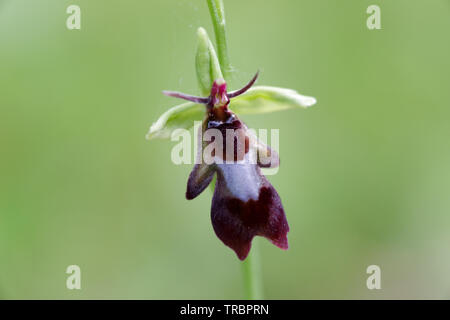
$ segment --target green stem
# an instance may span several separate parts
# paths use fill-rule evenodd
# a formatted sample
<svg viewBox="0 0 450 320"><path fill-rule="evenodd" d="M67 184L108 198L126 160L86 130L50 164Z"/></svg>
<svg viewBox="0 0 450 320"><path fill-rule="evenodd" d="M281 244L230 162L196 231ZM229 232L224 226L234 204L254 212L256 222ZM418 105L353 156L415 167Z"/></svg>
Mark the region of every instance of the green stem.
<svg viewBox="0 0 450 320"><path fill-rule="evenodd" d="M225 27L225 16L223 0L207 0L208 5L214 28L217 50L221 69L225 79L228 83L231 77L232 69L228 55L227 46ZM248 257L242 263L243 278L245 293L245 298L249 300L263 299L263 291L261 277L261 266L259 254L259 248L256 239L254 239L252 248L249 253ZM215 177L210 189L214 192L215 185Z"/></svg>
<svg viewBox="0 0 450 320"><path fill-rule="evenodd" d="M225 16L224 9L223 0L207 0L207 2L212 19L215 35L218 54L219 59L221 67L225 80L228 81L230 80L232 69L228 55L227 46L225 26Z"/></svg>
<svg viewBox="0 0 450 320"><path fill-rule="evenodd" d="M256 300L263 299L263 291L261 279L261 266L259 252L259 246L256 240L254 238L252 248L248 256L242 263L242 267L244 283L245 295L245 299L250 300Z"/></svg>

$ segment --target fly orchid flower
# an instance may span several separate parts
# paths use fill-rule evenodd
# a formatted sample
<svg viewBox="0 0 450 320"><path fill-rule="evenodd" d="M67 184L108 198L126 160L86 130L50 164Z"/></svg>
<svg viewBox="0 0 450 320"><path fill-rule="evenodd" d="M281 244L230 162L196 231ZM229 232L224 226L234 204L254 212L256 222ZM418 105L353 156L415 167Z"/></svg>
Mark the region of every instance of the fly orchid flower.
<svg viewBox="0 0 450 320"><path fill-rule="evenodd" d="M242 89L228 93L225 80L214 81L210 96L205 98L192 96L176 92L163 91L166 95L204 104L206 108L206 116L203 122L201 137L205 136L206 130L217 129L222 138L210 142L200 148L197 157L197 162L188 179L186 198L190 200L198 196L212 181L214 174L218 174L212 202L211 215L213 227L216 234L223 243L234 250L240 260L244 260L250 251L252 239L257 235L268 238L272 243L282 249L288 249L287 233L289 229L279 194L261 172L260 167L276 167L279 163L278 155L250 134L247 127L228 107L231 99L245 93L253 85L257 78L258 74ZM212 156L214 160L209 164L202 160L203 150L209 144L215 144ZM255 152L261 149L265 152ZM219 145L217 140L222 141Z"/></svg>
<svg viewBox="0 0 450 320"><path fill-rule="evenodd" d="M196 121L203 119L203 124L199 131L199 145L196 163L188 179L186 195L187 200L195 199L208 185L217 176L211 209L211 217L214 230L220 240L235 251L239 259L244 260L250 252L252 240L255 236L263 236L282 249L288 249L287 235L289 228L279 194L261 172L261 168L276 168L279 164L279 158L277 153L265 144L261 143L236 114L248 114L265 113L301 107L310 107L316 103L315 98L301 95L296 90L267 86L253 86L258 76L258 72L249 83L239 90L227 92L227 84L223 78L220 63L213 46L203 28L198 29L199 44L196 59L196 69L201 91L206 97L193 96L177 92L163 91L165 95L189 101L174 107L163 113L150 128L147 139L168 138L179 128L190 129ZM218 133L208 141L201 140L212 130Z"/></svg>

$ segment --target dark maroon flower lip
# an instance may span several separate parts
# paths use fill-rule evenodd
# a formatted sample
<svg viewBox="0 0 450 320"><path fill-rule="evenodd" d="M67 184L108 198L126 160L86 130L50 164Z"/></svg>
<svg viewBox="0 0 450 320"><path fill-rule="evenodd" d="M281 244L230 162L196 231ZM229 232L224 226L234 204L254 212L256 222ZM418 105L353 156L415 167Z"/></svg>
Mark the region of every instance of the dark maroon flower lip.
<svg viewBox="0 0 450 320"><path fill-rule="evenodd" d="M261 236L266 238L281 249L288 249L287 235L289 228L280 198L274 187L270 183L261 173L260 169L261 165L259 161L258 164L245 163L233 164L224 163L208 165L204 163L196 164L188 179L186 198L190 200L198 196L211 182L215 173L217 178L211 208L211 219L215 233L222 242L234 250L239 259L244 260L250 251L252 241L255 236ZM279 164L277 159L273 164L265 165L273 167ZM251 153L246 153L247 161Z"/></svg>
<svg viewBox="0 0 450 320"><path fill-rule="evenodd" d="M189 177L187 185L186 198L190 200L198 196L213 180L215 174L217 178L211 208L211 218L213 227L217 236L224 244L233 249L240 260L244 260L248 256L253 238L258 235L267 238L275 245L282 249L288 249L287 235L289 228L280 197L274 188L261 172L260 167L277 167L279 163L279 158L275 151L260 142L253 139L248 139L248 128L228 107L231 98L238 96L246 92L256 81L258 74L257 72L250 82L241 89L227 93L225 81L221 80L213 82L210 96L205 98L192 96L176 92L163 92L167 95L207 105L207 115L202 128L203 132L212 128L217 129L221 132L223 144L228 145L226 131L230 129L245 131L245 144L244 152L238 155L236 144L237 136L233 136L234 152L234 161L225 163L221 161L206 165L201 159L204 146L198 150L198 160ZM261 147L265 149L270 161L261 158L250 150L260 149Z"/></svg>
<svg viewBox="0 0 450 320"><path fill-rule="evenodd" d="M216 187L212 201L211 216L213 227L216 234L226 245L233 249L240 260L244 260L247 256L250 250L252 241L255 236L262 236L268 239L274 244L282 249L288 249L288 244L287 235L289 228L279 195L273 187L264 176L260 176L261 182L261 186L255 199L250 198L247 200L233 195L229 190L228 183L222 173L218 172Z"/></svg>

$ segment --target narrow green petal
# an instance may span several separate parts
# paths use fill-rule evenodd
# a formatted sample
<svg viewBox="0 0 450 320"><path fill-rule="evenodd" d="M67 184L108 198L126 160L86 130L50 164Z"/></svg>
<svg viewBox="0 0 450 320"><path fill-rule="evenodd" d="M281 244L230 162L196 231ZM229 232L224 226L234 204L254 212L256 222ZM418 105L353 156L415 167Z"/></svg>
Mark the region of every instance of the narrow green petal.
<svg viewBox="0 0 450 320"><path fill-rule="evenodd" d="M244 114L255 114L275 112L295 108L306 108L312 106L316 103L316 98L302 95L297 92L297 91L290 89L267 86L255 86L247 91L246 93L231 100L230 106L229 106L232 111L239 115Z"/></svg>
<svg viewBox="0 0 450 320"><path fill-rule="evenodd" d="M150 129L146 137L148 139L156 139L154 138L166 139L170 138L173 131L179 128L189 129L194 126L194 121L202 121L205 113L205 106L201 104L197 104L190 102L185 103L171 108L161 115L157 121L151 125Z"/></svg>

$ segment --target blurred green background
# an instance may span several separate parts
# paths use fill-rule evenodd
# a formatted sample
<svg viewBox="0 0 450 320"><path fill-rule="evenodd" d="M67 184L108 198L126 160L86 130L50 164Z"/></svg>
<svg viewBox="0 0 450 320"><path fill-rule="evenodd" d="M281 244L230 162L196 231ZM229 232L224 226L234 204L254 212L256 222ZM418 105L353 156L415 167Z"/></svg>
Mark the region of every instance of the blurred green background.
<svg viewBox="0 0 450 320"><path fill-rule="evenodd" d="M62 299L101 298L167 299L243 298L240 262L215 236L209 218L211 193L207 191L194 201L185 201L184 194L191 165L175 166L169 159L174 142L144 140L148 128L159 115L179 101L161 95L161 89L198 93L194 67L197 27L203 26L214 36L205 0L95 0L0 0L0 298ZM450 39L450 3L446 0L407 0L385 1L345 0L225 1L230 59L237 71L232 88L243 85L258 68L261 72L260 84L288 87L318 98L318 104L310 109L243 117L252 128L280 128L280 155L283 162L277 175L269 177L282 198L290 226L290 250L280 251L266 240L258 238L263 265L265 296L272 299L349 298L373 299L410 298L450 298ZM67 290L65 268L74 263L82 269L82 290ZM382 290L366 289L366 268L373 263L382 267ZM366 8L373 3L381 7L382 30L368 31ZM81 6L81 30L66 29L66 9L71 3Z"/></svg>

